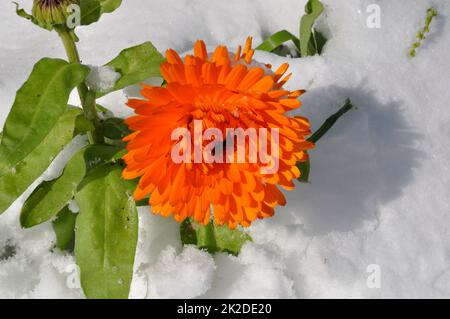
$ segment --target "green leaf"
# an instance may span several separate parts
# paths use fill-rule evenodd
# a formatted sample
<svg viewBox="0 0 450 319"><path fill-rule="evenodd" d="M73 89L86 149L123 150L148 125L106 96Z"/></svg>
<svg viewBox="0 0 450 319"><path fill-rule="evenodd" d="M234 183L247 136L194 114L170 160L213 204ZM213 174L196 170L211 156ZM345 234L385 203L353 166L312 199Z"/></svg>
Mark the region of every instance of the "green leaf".
<svg viewBox="0 0 450 319"><path fill-rule="evenodd" d="M74 247L75 233L75 226L77 214L71 212L67 206L59 212L56 219L52 223L53 228L56 236L56 247L63 250L73 251Z"/></svg>
<svg viewBox="0 0 450 319"><path fill-rule="evenodd" d="M38 186L27 200L22 208L20 219L21 226L25 228L29 228L45 222L55 216L60 210L64 208L73 197L79 184L85 175L86 171L86 167L84 159L84 149L74 155L67 164L61 176L51 181L44 181Z"/></svg>
<svg viewBox="0 0 450 319"><path fill-rule="evenodd" d="M121 177L121 170L120 166L103 165L96 168L80 186L80 190L75 197L80 209L76 224L75 253L76 259L81 271L81 284L85 293L88 298L128 298L129 290L133 273L133 267L138 234L138 217L135 202L128 194L124 181Z"/></svg>
<svg viewBox="0 0 450 319"><path fill-rule="evenodd" d="M121 148L119 147L108 145L91 145L85 150L84 154L84 158L86 163L86 167L87 173L91 172L96 167L115 160L116 154L121 151Z"/></svg>
<svg viewBox="0 0 450 319"><path fill-rule="evenodd" d="M96 22L100 19L101 15L105 13L110 13L117 9L121 4L122 0L80 0L79 4L80 4L81 21L81 25L89 25Z"/></svg>
<svg viewBox="0 0 450 319"><path fill-rule="evenodd" d="M137 201L136 202L136 206L138 207L149 206L149 198L147 198Z"/></svg>
<svg viewBox="0 0 450 319"><path fill-rule="evenodd" d="M112 159L118 161L116 160L120 160L123 156L127 154L129 152L125 149L123 149L121 150L117 153L114 155Z"/></svg>
<svg viewBox="0 0 450 319"><path fill-rule="evenodd" d="M99 104L96 104L96 108L97 112L99 112L105 114L109 113L110 111L106 108L103 106Z"/></svg>
<svg viewBox="0 0 450 319"><path fill-rule="evenodd" d="M28 20L37 25L39 25L35 18L30 14L26 12L22 7L21 9L19 3L13 1L12 3L16 6L16 13L18 16Z"/></svg>
<svg viewBox="0 0 450 319"><path fill-rule="evenodd" d="M238 255L244 243L251 240L251 237L243 231L239 229L231 229L227 226L219 226L211 222L206 226L198 223L189 218L188 218L180 225L180 233L183 244L188 245L196 245L198 248L207 250L211 254L218 252L227 252L234 255Z"/></svg>
<svg viewBox="0 0 450 319"><path fill-rule="evenodd" d="M344 105L334 114L328 118L327 119L317 131L308 138L308 141L315 143L321 139L335 123L337 120L351 109L353 108L351 101L347 98L345 101Z"/></svg>
<svg viewBox="0 0 450 319"><path fill-rule="evenodd" d="M109 118L104 121L103 126L103 130L104 136L110 139L115 140L120 140L131 133L131 132L126 124L124 123L123 119L117 118Z"/></svg>
<svg viewBox="0 0 450 319"><path fill-rule="evenodd" d="M110 159L119 149L115 147L103 145L90 145L77 152L68 162L61 176L51 181L44 181L37 187L27 200L24 205L21 212L20 220L22 227L29 228L47 221L56 215L73 198L80 183L83 179L88 171Z"/></svg>
<svg viewBox="0 0 450 319"><path fill-rule="evenodd" d="M20 17L26 19L30 21L34 24L45 29L49 31L53 30L53 26L45 23L39 23L39 21L32 15L28 13L22 8L20 8L20 5L16 2L13 1L12 3L15 4L16 8L16 14Z"/></svg>
<svg viewBox="0 0 450 319"><path fill-rule="evenodd" d="M327 119L317 131L308 138L308 142L309 141L313 143L317 143L329 130L335 124L337 120L351 109L353 108L351 101L347 98L344 104L338 111ZM310 167L310 160L308 157L308 160L304 162L297 162L296 165L300 171L300 176L297 180L304 183L309 183Z"/></svg>
<svg viewBox="0 0 450 319"><path fill-rule="evenodd" d="M296 165L300 171L300 176L298 179L299 182L308 183L309 183L310 165L310 161L308 157L308 160L303 162L298 161L296 164Z"/></svg>
<svg viewBox="0 0 450 319"><path fill-rule="evenodd" d="M321 14L323 12L324 8L322 4L319 0L309 0L305 7L305 15L301 18L300 27L300 51L302 57L306 57L311 52L308 52L308 48L310 41L313 26L316 20Z"/></svg>
<svg viewBox="0 0 450 319"><path fill-rule="evenodd" d="M198 223L197 223L190 218L187 218L181 223L180 228L180 235L183 245L197 245L197 229Z"/></svg>
<svg viewBox="0 0 450 319"><path fill-rule="evenodd" d="M99 0L80 0L81 25L89 25L98 21L99 20L102 13L102 7Z"/></svg>
<svg viewBox="0 0 450 319"><path fill-rule="evenodd" d="M131 85L141 82L151 77L155 77L160 76L160 72L159 68L164 59L163 57L150 42L146 42L146 43L123 50L117 57L105 65L115 68L116 72L120 72L121 76L113 88L108 92L98 93L98 97L110 92L119 90Z"/></svg>
<svg viewBox="0 0 450 319"><path fill-rule="evenodd" d="M102 13L110 13L114 11L121 5L122 1L123 0L100 0L100 2L102 9Z"/></svg>
<svg viewBox="0 0 450 319"><path fill-rule="evenodd" d="M281 55L286 55L286 51L283 44L288 41L293 41L294 44L301 56L309 56L322 53L322 50L326 42L326 38L319 32L313 30L313 26L317 18L323 11L323 6L319 0L309 0L305 8L306 14L302 17L300 25L300 39L295 36L291 33L285 30L278 31L272 35L255 49L259 50L271 52Z"/></svg>
<svg viewBox="0 0 450 319"><path fill-rule="evenodd" d="M315 30L314 29L308 45L308 55L312 56L317 54L321 55L323 51L323 47L325 46L327 40L323 34Z"/></svg>
<svg viewBox="0 0 450 319"><path fill-rule="evenodd" d="M23 159L41 143L55 125L59 118L67 109L67 104L70 93L75 87L83 81L89 72L89 68L78 64L70 64L63 60L44 58L35 65L28 79L18 91L13 105L4 125L3 136L0 147L0 175L2 175L9 169Z"/></svg>
<svg viewBox="0 0 450 319"><path fill-rule="evenodd" d="M19 3L13 1L12 3L15 4L16 8L16 14L21 17L26 19L29 20L33 21L34 19L34 17L30 14L28 14L22 7L21 9Z"/></svg>
<svg viewBox="0 0 450 319"><path fill-rule="evenodd" d="M0 176L0 213L3 212L44 172L63 147L72 140L74 134L76 121L77 117L82 113L81 109L75 108L68 108L66 112L59 118L56 124L50 132L34 150L8 170L4 170Z"/></svg>
<svg viewBox="0 0 450 319"><path fill-rule="evenodd" d="M275 33L268 38L261 44L255 49L270 52L274 51L277 47L281 46L284 43L291 40L294 44L297 49L300 50L300 48L299 39L296 37L291 33L286 30L282 30Z"/></svg>

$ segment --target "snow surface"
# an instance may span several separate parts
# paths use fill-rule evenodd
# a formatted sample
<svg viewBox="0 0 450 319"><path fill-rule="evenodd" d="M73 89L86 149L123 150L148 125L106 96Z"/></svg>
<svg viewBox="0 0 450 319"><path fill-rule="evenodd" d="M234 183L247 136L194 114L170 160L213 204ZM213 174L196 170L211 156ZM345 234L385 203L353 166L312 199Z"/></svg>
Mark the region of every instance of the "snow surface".
<svg viewBox="0 0 450 319"><path fill-rule="evenodd" d="M303 88L309 91L302 97L303 107L298 113L309 117L315 129L349 97L357 108L341 119L312 153L311 184L303 185L288 194L288 206L278 209L275 218L257 222L249 229L254 241L245 245L239 257L222 254L213 257L192 247L181 247L176 221L149 214L148 208L140 208L140 234L135 274L131 294L132 298L211 297L297 298L328 297L377 298L382 297L450 297L450 207L448 198L450 186L450 89L450 59L450 25L447 20L450 13L449 1L429 0L324 0L326 9L317 26L329 39L323 55L301 59L290 59L260 52L255 53L256 60L276 66L288 61L294 74L288 85L290 89ZM209 0L134 0L125 2L116 13L103 16L99 24L79 30L81 56L85 64L100 65L110 60L123 48L151 40L161 52L170 47L182 52L190 50L196 39L204 39L209 46L224 44L233 47L243 43L248 35L253 35L255 44L274 32L284 28L296 34L306 0ZM73 257L51 249L55 239L49 223L30 230L21 230L17 221L23 196L0 219L0 297L13 298L39 297L80 298L82 294L77 283ZM0 125L4 122L16 91L27 77L34 63L43 56L64 57L63 49L55 34L40 30L14 15L14 6L6 0L0 3ZM430 34L414 59L409 58L408 51L425 19L427 9L431 4L437 8L439 15L432 23ZM129 90L104 97L100 104L110 107L121 117L131 113L124 105ZM367 28L367 6L373 2L381 6L381 29ZM81 140L67 148L46 174L46 178L57 175L68 156L86 142ZM369 288L367 266L377 264L381 272L381 288ZM20 4L28 6L30 2L21 0Z"/></svg>
<svg viewBox="0 0 450 319"><path fill-rule="evenodd" d="M113 89L116 82L120 77L120 73L116 72L114 68L109 66L90 66L90 72L87 77L86 82L89 88L93 91L103 93L107 92L112 89Z"/></svg>

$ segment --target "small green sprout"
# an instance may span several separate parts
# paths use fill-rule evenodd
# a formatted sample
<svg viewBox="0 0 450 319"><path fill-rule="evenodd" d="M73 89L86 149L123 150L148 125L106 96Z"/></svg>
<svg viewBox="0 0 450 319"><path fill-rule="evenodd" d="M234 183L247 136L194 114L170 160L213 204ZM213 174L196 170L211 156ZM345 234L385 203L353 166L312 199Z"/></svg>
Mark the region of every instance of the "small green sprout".
<svg viewBox="0 0 450 319"><path fill-rule="evenodd" d="M425 40L426 38L426 34L429 33L429 28L432 21L434 17L435 17L439 14L438 13L434 8L430 7L427 11L427 15L426 19L425 24L422 30L419 31L416 36L417 40L418 41L414 42L410 51L409 54L411 58L415 57L417 53L417 50Z"/></svg>

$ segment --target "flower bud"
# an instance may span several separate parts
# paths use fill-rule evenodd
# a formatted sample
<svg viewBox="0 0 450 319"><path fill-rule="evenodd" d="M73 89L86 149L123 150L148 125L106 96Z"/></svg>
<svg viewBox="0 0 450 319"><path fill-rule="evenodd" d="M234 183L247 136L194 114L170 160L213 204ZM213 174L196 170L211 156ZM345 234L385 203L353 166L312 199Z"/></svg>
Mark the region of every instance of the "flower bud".
<svg viewBox="0 0 450 319"><path fill-rule="evenodd" d="M51 28L56 25L65 24L69 14L67 9L69 5L75 4L79 4L79 0L34 0L32 14L38 24L45 28Z"/></svg>

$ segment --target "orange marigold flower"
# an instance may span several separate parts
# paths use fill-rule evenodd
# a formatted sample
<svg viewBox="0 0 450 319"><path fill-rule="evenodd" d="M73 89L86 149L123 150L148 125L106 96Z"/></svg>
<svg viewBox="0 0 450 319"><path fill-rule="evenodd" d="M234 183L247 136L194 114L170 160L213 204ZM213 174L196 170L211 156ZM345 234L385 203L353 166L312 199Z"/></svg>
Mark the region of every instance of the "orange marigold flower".
<svg viewBox="0 0 450 319"><path fill-rule="evenodd" d="M167 85L163 87L144 85L141 94L145 99L129 99L128 106L134 109L136 114L125 121L133 133L125 138L128 152L123 158L126 164L123 174L124 179L134 179L140 177L139 183L134 193L134 199L141 200L148 196L152 211L163 216L173 215L180 223L189 216L206 225L213 215L215 223L235 228L238 224L247 227L256 219L272 216L276 205L285 205L285 198L278 186L288 190L294 189L293 179L301 176L295 162L307 160L306 150L315 146L305 139L310 133L310 126L307 119L300 117L291 117L284 114L302 105L297 99L304 91L289 91L282 88L291 75L284 76L289 64L283 64L274 73L269 65L262 65L252 61L253 51L250 37L243 50L239 47L235 55L230 54L225 46L219 46L209 55L203 41L196 41L193 55L185 55L184 60L172 49L166 52L166 61L159 67ZM246 146L245 162L194 162L194 154L188 155L189 161L179 163L174 162L171 155L174 147L181 140L173 140L173 131L181 127L195 135L194 122L200 122L203 131L209 128L218 128L226 137L228 128L278 129L278 170L269 174L263 174L261 168L268 163L261 160L249 161L248 146ZM229 139L214 136L213 142L222 147L238 149ZM275 142L274 134L268 133L268 142ZM184 151L195 147L194 143L184 146ZM202 148L212 141L201 141Z"/></svg>

